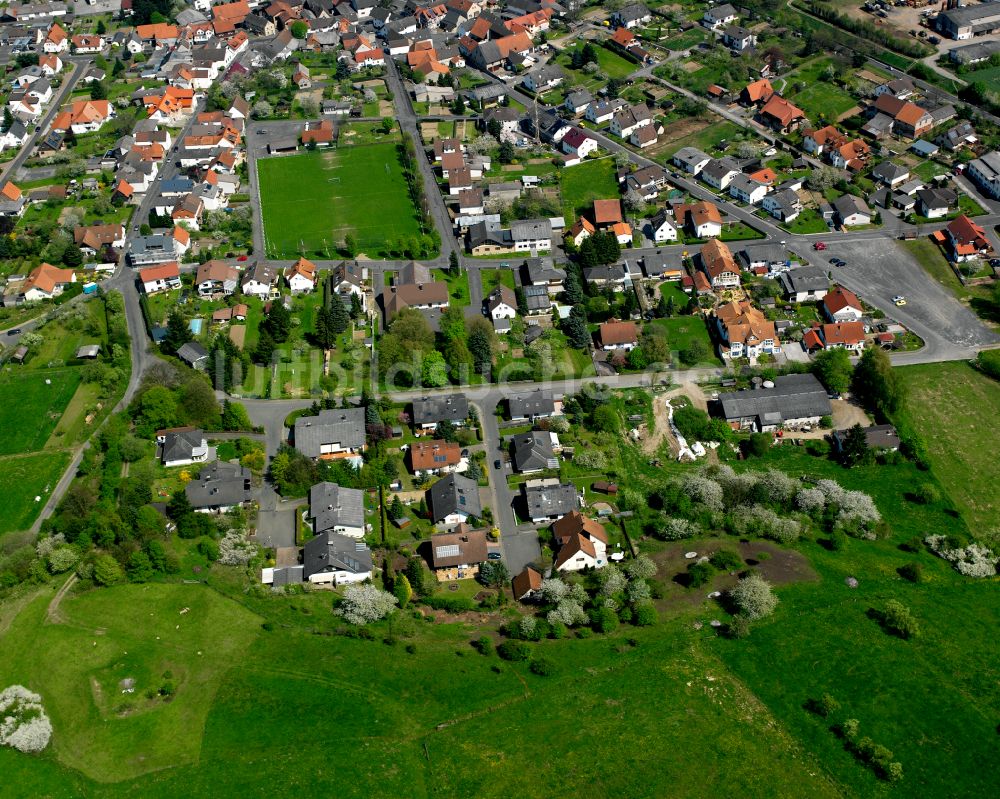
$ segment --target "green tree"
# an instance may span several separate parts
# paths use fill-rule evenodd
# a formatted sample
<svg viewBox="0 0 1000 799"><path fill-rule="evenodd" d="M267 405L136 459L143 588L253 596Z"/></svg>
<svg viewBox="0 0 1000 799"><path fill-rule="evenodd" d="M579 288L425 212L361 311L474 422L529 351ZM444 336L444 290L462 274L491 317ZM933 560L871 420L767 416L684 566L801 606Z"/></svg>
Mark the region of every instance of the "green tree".
<svg viewBox="0 0 1000 799"><path fill-rule="evenodd" d="M193 336L188 324L178 308L173 308L168 316L167 331L161 342L161 349L168 354L176 354L180 347L192 340Z"/></svg>
<svg viewBox="0 0 1000 799"><path fill-rule="evenodd" d="M500 145L498 159L501 164L508 164L512 163L515 157L515 152L513 143L508 140L504 140Z"/></svg>
<svg viewBox="0 0 1000 799"><path fill-rule="evenodd" d="M125 65L120 58L116 58L115 62L112 68L112 78L119 78L126 70Z"/></svg>
<svg viewBox="0 0 1000 799"><path fill-rule="evenodd" d="M383 118L381 124L381 129L384 134L388 134L392 132L395 124L392 118Z"/></svg>
<svg viewBox="0 0 1000 799"><path fill-rule="evenodd" d="M591 425L592 429L598 432L603 432L614 433L619 432L621 425L621 420L618 413L613 406L606 404L601 404L596 407L591 415Z"/></svg>
<svg viewBox="0 0 1000 799"><path fill-rule="evenodd" d="M842 394L848 391L850 387L853 369L848 351L842 348L834 348L832 349L825 349L815 356L812 366L812 372L830 393Z"/></svg>
<svg viewBox="0 0 1000 799"><path fill-rule="evenodd" d="M502 560L492 561L488 560L480 566L479 579L486 586L499 589L505 587L509 582L511 578L509 570Z"/></svg>
<svg viewBox="0 0 1000 799"><path fill-rule="evenodd" d="M469 333L468 348L472 356L474 369L479 374L484 375L488 374L492 366L492 343L489 334L478 326Z"/></svg>
<svg viewBox="0 0 1000 799"><path fill-rule="evenodd" d="M872 347L865 350L855 370L852 385L855 394L864 406L883 418L887 418L901 407L905 394L904 387L893 370L887 353L879 347Z"/></svg>
<svg viewBox="0 0 1000 799"><path fill-rule="evenodd" d="M270 365L276 345L274 340L270 334L266 329L261 329L259 333L258 342L253 353L254 362L264 365Z"/></svg>
<svg viewBox="0 0 1000 799"><path fill-rule="evenodd" d="M305 40L309 32L309 27L307 23L301 20L297 20L290 25L291 35L298 40Z"/></svg>
<svg viewBox="0 0 1000 799"><path fill-rule="evenodd" d="M693 366L707 358L709 354L709 348L699 339L693 339L687 346L679 351L678 356L681 362L686 366Z"/></svg>
<svg viewBox="0 0 1000 799"><path fill-rule="evenodd" d="M443 355L436 350L432 350L424 355L422 360L421 377L421 382L424 387L441 387L448 384L448 372L446 363Z"/></svg>
<svg viewBox="0 0 1000 799"><path fill-rule="evenodd" d="M103 19L98 19L98 21L95 29L95 33L99 36L104 35L107 31L106 25Z"/></svg>
<svg viewBox="0 0 1000 799"><path fill-rule="evenodd" d="M272 302L268 313L259 328L266 331L277 344L287 342L291 327L291 315L284 303L279 299Z"/></svg>
<svg viewBox="0 0 1000 799"><path fill-rule="evenodd" d="M223 401L221 416L221 422L223 429L228 431L253 430L253 424L246 410L245 406L238 402L234 402L227 399Z"/></svg>
<svg viewBox="0 0 1000 799"><path fill-rule="evenodd" d="M499 141L502 133L502 128L500 122L495 118L491 118L487 123L486 129L488 134L492 136Z"/></svg>
<svg viewBox="0 0 1000 799"><path fill-rule="evenodd" d="M400 519L405 517L405 511L404 506L398 494L394 495L392 503L390 505L388 513L390 519Z"/></svg>
<svg viewBox="0 0 1000 799"><path fill-rule="evenodd" d="M146 582L154 576L154 570L150 559L146 552L139 550L132 553L129 559L127 570L128 578L130 582L141 583Z"/></svg>
<svg viewBox="0 0 1000 799"><path fill-rule="evenodd" d="M107 586L115 585L124 582L125 578L125 574L118 562L110 554L102 554L95 559L93 576L94 580L98 585Z"/></svg>
<svg viewBox="0 0 1000 799"><path fill-rule="evenodd" d="M167 504L166 509L167 516L176 523L181 519L190 514L194 513L194 509L189 500L183 487L174 492Z"/></svg>
<svg viewBox="0 0 1000 799"><path fill-rule="evenodd" d="M137 430L145 437L151 436L158 430L176 425L178 415L176 398L172 391L161 385L154 385L143 392L138 399L134 416L137 426Z"/></svg>
<svg viewBox="0 0 1000 799"><path fill-rule="evenodd" d="M317 311L314 326L314 334L316 343L321 349L328 350L333 348L336 340L336 336L332 329L331 309L322 304ZM339 299L335 298L333 303L339 303Z"/></svg>
<svg viewBox="0 0 1000 799"><path fill-rule="evenodd" d="M220 408L210 383L199 374L195 374L180 387L179 394L179 408L187 423L201 427L213 427L220 421Z"/></svg>
<svg viewBox="0 0 1000 799"><path fill-rule="evenodd" d="M329 318L331 331L336 336L338 336L346 331L350 325L350 317L340 297L336 295L331 298L330 309L330 316Z"/></svg>
<svg viewBox="0 0 1000 799"><path fill-rule="evenodd" d="M352 293L350 297L351 303L350 318L357 320L361 320L365 315L361 297L357 293Z"/></svg>
<svg viewBox="0 0 1000 799"><path fill-rule="evenodd" d="M580 310L580 306L574 306L569 316L563 323L562 328L568 339L570 346L576 349L586 350L590 347L591 339L582 310Z"/></svg>
<svg viewBox="0 0 1000 799"><path fill-rule="evenodd" d="M449 271L452 276L458 276L460 273L460 264L459 257L456 251L452 250L449 255Z"/></svg>
<svg viewBox="0 0 1000 799"><path fill-rule="evenodd" d="M106 84L102 81L95 81L91 83L90 96L92 100L106 100L108 96L108 89Z"/></svg>
<svg viewBox="0 0 1000 799"><path fill-rule="evenodd" d="M845 466L852 467L865 461L869 452L865 431L859 424L855 425L848 429L843 437L841 447L841 461Z"/></svg>
<svg viewBox="0 0 1000 799"><path fill-rule="evenodd" d="M409 580L405 574L398 574L395 578L393 588L393 592L397 599L400 608L405 608L411 600L413 593Z"/></svg>

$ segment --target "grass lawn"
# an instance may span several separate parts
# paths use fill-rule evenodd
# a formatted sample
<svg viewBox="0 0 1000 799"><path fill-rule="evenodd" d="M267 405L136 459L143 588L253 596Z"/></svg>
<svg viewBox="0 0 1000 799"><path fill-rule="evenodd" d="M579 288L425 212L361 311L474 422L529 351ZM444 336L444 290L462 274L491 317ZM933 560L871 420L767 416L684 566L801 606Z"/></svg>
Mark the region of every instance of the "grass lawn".
<svg viewBox="0 0 1000 799"><path fill-rule="evenodd" d="M592 209L593 200L618 198L619 194L615 173L614 159L603 158L584 162L578 165L563 169L560 174L560 190L567 228L571 226L582 212Z"/></svg>
<svg viewBox="0 0 1000 799"><path fill-rule="evenodd" d="M654 320L648 324L660 326L667 330L667 339L671 353L675 353L688 347L695 341L701 342L704 346L706 356L696 365L717 366L721 363L714 355L714 348L703 317L695 315L691 316L686 315Z"/></svg>
<svg viewBox="0 0 1000 799"><path fill-rule="evenodd" d="M809 120L824 120L835 121L844 113L857 106L858 102L852 95L832 83L822 82L814 82L801 92L792 96L789 100L804 111Z"/></svg>
<svg viewBox="0 0 1000 799"><path fill-rule="evenodd" d="M214 592L186 585L153 584L93 591L63 601L58 611L65 623L43 624L51 595L43 595L24 610L5 635L0 668L9 680L29 685L44 696L46 710L59 733L54 736L53 753L63 763L100 782L128 780L144 773L198 762L203 730L215 695L229 666L242 656L258 630L254 614ZM177 690L170 700L147 698L146 691L157 691L170 678ZM129 677L135 680L135 693L124 695L118 682Z"/></svg>
<svg viewBox="0 0 1000 799"><path fill-rule="evenodd" d="M927 160L920 164L910 172L925 181L930 181L939 175L949 175L950 169L933 160ZM966 195L960 194L960 198Z"/></svg>
<svg viewBox="0 0 1000 799"><path fill-rule="evenodd" d="M3 509L0 513L0 534L29 528L42 508L50 493L69 463L69 453L65 451L46 451L46 452L0 458L0 493L3 497ZM43 501L35 502L35 496L41 496Z"/></svg>
<svg viewBox="0 0 1000 799"><path fill-rule="evenodd" d="M791 233L798 235L821 233L825 233L830 230L829 226L823 219L816 209L808 208L804 208L800 213L792 222L782 224L781 227Z"/></svg>
<svg viewBox="0 0 1000 799"><path fill-rule="evenodd" d="M741 130L737 125L726 120L722 120L711 124L693 133L673 141L659 153L657 160L666 162L680 149L687 146L692 146L707 152L715 149L719 142L730 139ZM669 128L666 136L669 136Z"/></svg>
<svg viewBox="0 0 1000 799"><path fill-rule="evenodd" d="M458 276L451 275L449 270L441 269L433 269L433 279L447 283L449 295L451 305L462 307L468 306L470 302L469 275L467 270L463 270Z"/></svg>
<svg viewBox="0 0 1000 799"><path fill-rule="evenodd" d="M993 485L995 473L995 454L1000 444L1000 435L995 424L1000 408L1000 385L963 362L904 367L898 370L908 387L909 394L903 415L926 441L933 470L965 517L970 529L981 533L1000 530L1000 496Z"/></svg>
<svg viewBox="0 0 1000 799"><path fill-rule="evenodd" d="M312 152L286 157L261 159L258 164L267 254L275 258L297 258L302 252L311 257L334 257L346 234L354 235L359 251L372 256L386 253L388 239L408 240L421 234L394 142L342 148L324 152Z"/></svg>
<svg viewBox="0 0 1000 799"><path fill-rule="evenodd" d="M484 296L488 296L498 285L503 285L513 290L515 289L515 277L513 269L485 269L480 271L483 287L483 292Z"/></svg>
<svg viewBox="0 0 1000 799"><path fill-rule="evenodd" d="M80 371L75 369L14 372L8 370L0 380L0 429L4 432L0 438L0 455L25 453L40 449L44 446L77 388L80 380Z"/></svg>

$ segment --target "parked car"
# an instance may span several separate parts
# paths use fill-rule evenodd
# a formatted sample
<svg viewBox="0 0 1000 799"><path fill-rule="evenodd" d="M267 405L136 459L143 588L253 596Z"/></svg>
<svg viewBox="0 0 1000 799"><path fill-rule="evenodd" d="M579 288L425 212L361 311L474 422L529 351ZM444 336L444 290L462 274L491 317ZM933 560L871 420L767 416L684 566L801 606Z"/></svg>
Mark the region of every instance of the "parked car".
<svg viewBox="0 0 1000 799"><path fill-rule="evenodd" d="M898 295L892 298L893 303L897 306L902 306L906 305L906 299L902 295Z"/></svg>
<svg viewBox="0 0 1000 799"><path fill-rule="evenodd" d="M20 328L15 327L7 331L7 335L9 336L18 335L22 332Z"/></svg>
<svg viewBox="0 0 1000 799"><path fill-rule="evenodd" d="M500 460L497 458L494 462L494 468L498 470L502 468L502 464Z"/></svg>
<svg viewBox="0 0 1000 799"><path fill-rule="evenodd" d="M488 560L501 560L503 555L499 552L489 552L487 556Z"/></svg>
<svg viewBox="0 0 1000 799"><path fill-rule="evenodd" d="M813 243L813 249L817 251L823 251L827 249L826 243L821 241Z"/></svg>

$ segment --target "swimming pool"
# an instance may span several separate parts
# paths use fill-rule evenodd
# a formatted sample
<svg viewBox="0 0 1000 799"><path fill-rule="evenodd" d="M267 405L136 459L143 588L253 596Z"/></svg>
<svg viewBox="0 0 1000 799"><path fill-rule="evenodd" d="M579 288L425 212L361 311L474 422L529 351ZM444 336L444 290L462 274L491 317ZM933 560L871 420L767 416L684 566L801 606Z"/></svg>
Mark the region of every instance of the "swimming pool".
<svg viewBox="0 0 1000 799"><path fill-rule="evenodd" d="M196 318L189 321L189 328L192 333L197 336L201 333L203 324L203 320L200 318Z"/></svg>

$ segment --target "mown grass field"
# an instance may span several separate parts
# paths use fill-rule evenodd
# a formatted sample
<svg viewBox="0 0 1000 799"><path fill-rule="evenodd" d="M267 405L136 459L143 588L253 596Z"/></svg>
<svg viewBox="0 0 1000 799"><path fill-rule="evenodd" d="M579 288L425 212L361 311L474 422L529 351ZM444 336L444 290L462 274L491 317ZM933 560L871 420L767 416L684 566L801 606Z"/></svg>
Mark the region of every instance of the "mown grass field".
<svg viewBox="0 0 1000 799"><path fill-rule="evenodd" d="M0 533L4 533L28 529L42 508L50 493L69 463L70 457L68 451L47 451L42 452L9 456L0 458L0 495L3 499L0 505ZM42 497L42 501L35 502L36 495Z"/></svg>
<svg viewBox="0 0 1000 799"><path fill-rule="evenodd" d="M282 157L261 159L258 163L261 200L267 255L276 258L297 258L301 253L311 257L334 258L348 233L355 238L359 252L372 256L384 254L388 239L407 241L421 233L394 143L353 146Z"/></svg>
<svg viewBox="0 0 1000 799"><path fill-rule="evenodd" d="M0 437L0 455L7 455L30 452L43 448L80 382L80 373L78 369L18 371L11 368L0 380L0 429L3 433Z"/></svg>
<svg viewBox="0 0 1000 799"><path fill-rule="evenodd" d="M898 370L908 388L909 397L903 415L926 441L933 470L967 520L973 533L1000 532L1000 495L995 484L997 475L996 456L1000 443L996 421L1000 416L1000 385L965 363L958 362L907 367Z"/></svg>
<svg viewBox="0 0 1000 799"><path fill-rule="evenodd" d="M614 161L611 157L587 161L560 171L560 190L567 228L571 226L581 214L592 209L594 199L610 199L619 197Z"/></svg>

